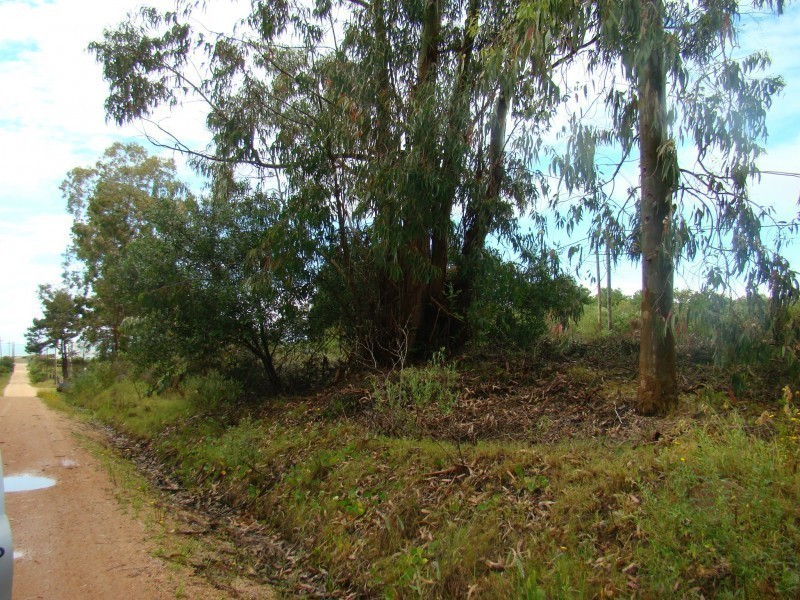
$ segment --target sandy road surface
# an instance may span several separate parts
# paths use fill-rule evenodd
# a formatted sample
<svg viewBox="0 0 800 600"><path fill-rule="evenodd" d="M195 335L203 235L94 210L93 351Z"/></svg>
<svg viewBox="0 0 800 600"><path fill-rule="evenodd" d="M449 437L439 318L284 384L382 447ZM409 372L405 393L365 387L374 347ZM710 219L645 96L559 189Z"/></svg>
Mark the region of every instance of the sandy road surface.
<svg viewBox="0 0 800 600"><path fill-rule="evenodd" d="M111 483L107 475L87 452L77 444L72 433L80 427L65 417L47 408L35 395L35 390L28 385L27 365L18 362L0 403L0 446L6 476L28 474L56 479L56 484L51 488L6 494L6 506L13 532L15 549L14 600L41 599L68 600L175 598L180 588L179 596L191 598L219 598L220 592L172 571L149 554L152 548L142 524L136 521L113 496Z"/></svg>

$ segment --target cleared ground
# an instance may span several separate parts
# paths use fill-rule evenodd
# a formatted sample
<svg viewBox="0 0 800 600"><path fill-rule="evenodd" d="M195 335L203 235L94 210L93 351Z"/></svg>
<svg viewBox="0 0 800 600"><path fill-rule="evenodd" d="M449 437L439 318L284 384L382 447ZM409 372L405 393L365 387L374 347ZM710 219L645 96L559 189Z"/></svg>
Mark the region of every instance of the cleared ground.
<svg viewBox="0 0 800 600"><path fill-rule="evenodd" d="M228 597L218 590L210 589L201 581L171 569L151 556L153 545L143 525L115 498L112 482L93 457L76 442L75 434L82 426L50 410L36 396L36 390L28 384L27 365L18 362L0 404L0 445L6 476L27 474L52 478L57 484L46 489L6 494L6 506L13 530L16 558L13 596L15 600L34 598L55 599L188 598L213 598Z"/></svg>

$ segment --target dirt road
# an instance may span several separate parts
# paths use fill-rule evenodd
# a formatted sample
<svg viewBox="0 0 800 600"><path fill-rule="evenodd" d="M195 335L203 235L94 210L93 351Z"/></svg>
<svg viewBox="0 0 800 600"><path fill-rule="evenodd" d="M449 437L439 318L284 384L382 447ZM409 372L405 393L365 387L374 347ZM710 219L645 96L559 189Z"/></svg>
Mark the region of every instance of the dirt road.
<svg viewBox="0 0 800 600"><path fill-rule="evenodd" d="M112 483L90 454L77 443L73 434L80 426L45 406L28 383L27 365L18 363L0 402L0 446L6 477L24 474L50 478L56 481L52 488L6 493L6 506L13 532L15 549L14 600L24 600L36 598L60 600L84 599L215 598L224 597L198 580L168 568L150 555L154 546L148 539L145 529L114 497Z"/></svg>

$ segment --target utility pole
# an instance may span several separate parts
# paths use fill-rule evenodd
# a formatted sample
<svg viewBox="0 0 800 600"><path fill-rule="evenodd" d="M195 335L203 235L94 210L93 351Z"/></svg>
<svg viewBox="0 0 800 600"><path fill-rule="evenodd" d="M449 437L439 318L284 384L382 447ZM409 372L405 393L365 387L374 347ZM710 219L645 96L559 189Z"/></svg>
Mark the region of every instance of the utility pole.
<svg viewBox="0 0 800 600"><path fill-rule="evenodd" d="M15 358L15 342L12 342L11 348L11 354L12 362Z"/></svg>
<svg viewBox="0 0 800 600"><path fill-rule="evenodd" d="M597 309L598 327L598 331L602 332L603 323L602 322L602 290L601 283L600 260L600 242L598 237L596 248L596 272L597 294Z"/></svg>
<svg viewBox="0 0 800 600"><path fill-rule="evenodd" d="M612 306L611 271L611 249L610 238L607 228L605 233L606 243L606 267L607 289L607 318L608 330L612 331Z"/></svg>

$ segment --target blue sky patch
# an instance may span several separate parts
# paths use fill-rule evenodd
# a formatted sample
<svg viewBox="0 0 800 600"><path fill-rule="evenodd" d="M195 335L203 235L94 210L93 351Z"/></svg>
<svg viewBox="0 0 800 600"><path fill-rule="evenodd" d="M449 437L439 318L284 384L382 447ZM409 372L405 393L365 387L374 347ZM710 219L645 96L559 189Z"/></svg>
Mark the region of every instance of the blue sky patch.
<svg viewBox="0 0 800 600"><path fill-rule="evenodd" d="M7 131L21 131L23 126L22 120L18 118L6 118L0 117L0 130Z"/></svg>
<svg viewBox="0 0 800 600"><path fill-rule="evenodd" d="M0 0L0 5L7 4L20 4L32 7L38 6L42 4L53 4L55 0Z"/></svg>
<svg viewBox="0 0 800 600"><path fill-rule="evenodd" d="M23 53L29 53L38 51L39 47L36 41L32 40L2 40L0 43L0 62L12 62L21 61Z"/></svg>

